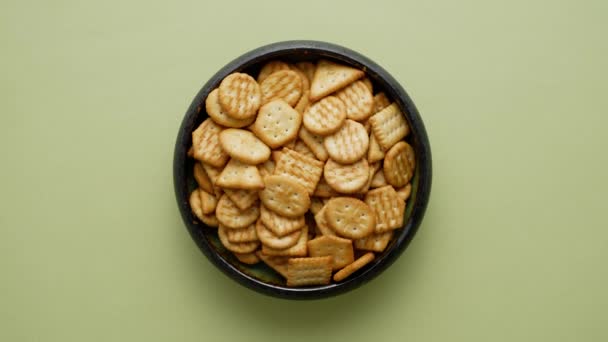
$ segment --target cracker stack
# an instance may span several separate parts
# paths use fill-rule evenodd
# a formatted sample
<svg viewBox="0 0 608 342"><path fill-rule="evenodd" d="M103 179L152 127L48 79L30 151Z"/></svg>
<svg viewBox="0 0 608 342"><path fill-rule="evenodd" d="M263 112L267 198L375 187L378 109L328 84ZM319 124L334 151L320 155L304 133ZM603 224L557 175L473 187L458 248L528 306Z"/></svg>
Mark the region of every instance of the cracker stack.
<svg viewBox="0 0 608 342"><path fill-rule="evenodd" d="M231 73L207 97L205 107L209 117L192 133L193 145L188 154L196 160L193 172L198 186L190 195L192 213L208 227L217 227L220 242L244 264L263 262L287 279L287 286L325 285L346 280L351 274L373 262L375 255L384 251L391 241L395 230L403 227L406 202L412 191L410 182L414 174L415 160L414 149L404 140L409 132L409 127L399 107L382 92L374 94L373 85L363 71L327 60L292 64L276 60L263 65L256 79L245 73Z"/></svg>

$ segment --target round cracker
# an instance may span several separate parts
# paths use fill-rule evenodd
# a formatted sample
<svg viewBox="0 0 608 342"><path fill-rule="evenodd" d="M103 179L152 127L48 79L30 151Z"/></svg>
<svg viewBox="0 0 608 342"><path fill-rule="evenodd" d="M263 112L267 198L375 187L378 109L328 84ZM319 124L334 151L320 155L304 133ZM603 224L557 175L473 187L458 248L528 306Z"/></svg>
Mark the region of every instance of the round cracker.
<svg viewBox="0 0 608 342"><path fill-rule="evenodd" d="M358 192L367 182L369 178L369 165L365 157L355 163L346 165L340 164L330 159L326 163L324 167L324 176L327 183L330 187L339 192L349 194Z"/></svg>
<svg viewBox="0 0 608 342"><path fill-rule="evenodd" d="M310 200L307 189L292 179L284 176L269 176L265 178L265 188L259 194L262 203L269 209L274 211L280 215L285 217L296 218L303 215L307 211L310 206Z"/></svg>
<svg viewBox="0 0 608 342"><path fill-rule="evenodd" d="M223 130L220 134L219 139L222 149L232 157L246 164L254 165L262 163L266 161L270 158L270 148L266 145L252 133L246 130L230 128Z"/></svg>
<svg viewBox="0 0 608 342"><path fill-rule="evenodd" d="M401 141L392 146L386 154L384 161L384 175L387 182L395 187L403 187L411 180L415 166L415 157L413 148L407 143L403 141Z"/></svg>
<svg viewBox="0 0 608 342"><path fill-rule="evenodd" d="M245 210L240 210L232 200L224 193L216 205L216 215L219 222L227 228L238 229L247 227L256 221L259 216L259 206L253 206Z"/></svg>
<svg viewBox="0 0 608 342"><path fill-rule="evenodd" d="M250 118L241 120L230 117L224 110L221 106L219 100L219 89L215 88L207 97L205 103L207 113L211 117L213 121L220 125L228 127L239 128L247 126L251 124L255 120L255 116L251 116Z"/></svg>
<svg viewBox="0 0 608 342"><path fill-rule="evenodd" d="M363 121L373 114L372 112L374 103L372 92L363 81L356 81L337 93L336 96L346 104L346 114L349 119L359 121Z"/></svg>
<svg viewBox="0 0 608 342"><path fill-rule="evenodd" d="M201 199L200 194L200 190L197 188L190 194L189 201L190 206L192 211L195 216L201 220L204 214L203 213Z"/></svg>
<svg viewBox="0 0 608 342"><path fill-rule="evenodd" d="M248 265L253 265L258 263L261 261L259 257L253 252L249 253L243 253L245 254L237 253L233 253L236 258L241 262Z"/></svg>
<svg viewBox="0 0 608 342"><path fill-rule="evenodd" d="M290 106L294 107L302 95L303 91L302 86L302 82L299 74L292 70L280 70L269 75L260 85L262 96L262 103L267 103L276 99L282 99L287 102Z"/></svg>
<svg viewBox="0 0 608 342"><path fill-rule="evenodd" d="M291 233L300 229L304 226L305 222L304 216L300 216L296 218L290 218L281 216L269 209L262 205L260 209L260 219L265 226L272 231L275 235L279 236L283 236Z"/></svg>
<svg viewBox="0 0 608 342"><path fill-rule="evenodd" d="M273 149L275 149L295 139L297 136L302 120L302 115L291 107L285 100L277 99L265 104L261 107L253 128L254 133L267 145Z"/></svg>
<svg viewBox="0 0 608 342"><path fill-rule="evenodd" d="M215 228L219 226L219 221L218 221L216 216L215 213L213 213L206 215L202 215L202 217L200 218L203 223L210 227L214 227Z"/></svg>
<svg viewBox="0 0 608 342"><path fill-rule="evenodd" d="M282 61L278 60L274 60L268 62L261 68L257 78L257 82L261 84L267 77L276 72L282 70L289 70L291 69L290 65Z"/></svg>
<svg viewBox="0 0 608 342"><path fill-rule="evenodd" d="M229 75L220 83L219 90L219 103L228 115L235 119L243 120L254 116L262 103L262 95L259 84L249 75L242 73L234 73Z"/></svg>
<svg viewBox="0 0 608 342"><path fill-rule="evenodd" d="M342 127L335 133L325 138L324 145L331 159L343 164L348 164L356 162L364 156L367 152L369 144L369 137L363 125L353 120L347 119Z"/></svg>
<svg viewBox="0 0 608 342"><path fill-rule="evenodd" d="M218 231L218 235L223 246L230 251L236 253L241 253L241 254L254 252L260 245L260 241L245 242L237 243L233 243L229 241L226 233L227 227L220 224Z"/></svg>
<svg viewBox="0 0 608 342"><path fill-rule="evenodd" d="M303 124L306 129L314 134L325 136L333 134L340 129L346 118L347 109L345 103L337 97L333 96L328 96L311 105L305 112L303 118Z"/></svg>
<svg viewBox="0 0 608 342"><path fill-rule="evenodd" d="M259 239L263 244L269 247L277 249L285 249L291 247L297 243L303 230L300 229L293 232L284 236L280 237L275 234L263 224L259 219L255 226L256 231Z"/></svg>
<svg viewBox="0 0 608 342"><path fill-rule="evenodd" d="M354 239L362 238L373 233L375 226L375 215L371 208L364 202L355 198L349 197L336 197L329 200L326 205L325 216L328 224L335 232L344 237Z"/></svg>

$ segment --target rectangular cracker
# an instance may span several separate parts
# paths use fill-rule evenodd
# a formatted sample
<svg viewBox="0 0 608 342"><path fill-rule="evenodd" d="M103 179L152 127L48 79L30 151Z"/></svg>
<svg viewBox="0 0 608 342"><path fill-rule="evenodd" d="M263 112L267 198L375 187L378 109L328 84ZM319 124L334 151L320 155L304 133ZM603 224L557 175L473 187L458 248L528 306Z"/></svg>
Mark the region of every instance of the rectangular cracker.
<svg viewBox="0 0 608 342"><path fill-rule="evenodd" d="M309 131L302 125L299 132L299 137L304 144L306 144L315 155L318 160L325 161L329 158L329 156L324 146L324 137L314 134Z"/></svg>
<svg viewBox="0 0 608 342"><path fill-rule="evenodd" d="M308 191L309 195L313 194L318 183L322 175L324 163L320 161L297 152L288 148L284 148L281 156L275 167L274 175L280 175L295 180L304 187Z"/></svg>
<svg viewBox="0 0 608 342"><path fill-rule="evenodd" d="M335 282L339 282L343 280L355 272L360 269L374 260L374 254L371 252L365 254L359 258L336 273L333 278Z"/></svg>
<svg viewBox="0 0 608 342"><path fill-rule="evenodd" d="M287 271L287 286L326 285L330 283L332 272L332 256L324 256L322 257L296 258L292 258L288 260Z"/></svg>
<svg viewBox="0 0 608 342"><path fill-rule="evenodd" d="M231 189L225 188L224 191L228 197L232 200L239 209L244 210L248 209L255 204L258 199L258 191L252 190L235 189Z"/></svg>
<svg viewBox="0 0 608 342"><path fill-rule="evenodd" d="M308 229L307 225L304 225L300 237L295 245L289 248L285 249L279 249L271 248L265 245L262 245L262 251L265 255L278 256L301 257L306 256L307 254Z"/></svg>
<svg viewBox="0 0 608 342"><path fill-rule="evenodd" d="M364 238L354 240L354 245L356 249L378 252L383 252L387 246L394 234L394 230L390 230L383 233L376 233L371 235Z"/></svg>
<svg viewBox="0 0 608 342"><path fill-rule="evenodd" d="M337 270L342 268L354 261L354 253L352 240L333 236L323 235L307 242L309 257L332 256L332 269Z"/></svg>
<svg viewBox="0 0 608 342"><path fill-rule="evenodd" d="M392 104L375 114L369 119L372 126L372 130L379 145L386 151L396 143L405 137L409 132L409 127L405 118L395 102Z"/></svg>
<svg viewBox="0 0 608 342"><path fill-rule="evenodd" d="M278 273L287 279L287 265L289 258L282 256L273 256L267 255L262 253L262 251L257 251L256 254L262 261Z"/></svg>
<svg viewBox="0 0 608 342"><path fill-rule="evenodd" d="M365 197L365 203L368 204L376 216L376 225L375 232L380 233L395 229L401 228L403 224L405 206L405 202L401 200L392 186L388 185L369 191Z"/></svg>

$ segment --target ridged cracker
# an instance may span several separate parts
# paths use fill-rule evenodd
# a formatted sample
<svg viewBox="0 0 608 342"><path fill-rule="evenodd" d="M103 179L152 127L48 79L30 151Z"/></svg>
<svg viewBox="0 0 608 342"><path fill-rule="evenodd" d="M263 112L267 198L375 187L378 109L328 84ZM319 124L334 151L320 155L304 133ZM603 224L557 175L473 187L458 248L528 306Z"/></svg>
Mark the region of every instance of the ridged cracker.
<svg viewBox="0 0 608 342"><path fill-rule="evenodd" d="M284 147L281 157L277 163L274 171L274 175L280 175L291 179L303 186L307 191L309 195L313 194L323 172L323 162L317 160L312 157L307 156L290 149Z"/></svg>
<svg viewBox="0 0 608 342"><path fill-rule="evenodd" d="M217 200L215 196L201 189L199 189L199 194L201 202L201 209L203 214L206 215L211 213L214 212L217 204Z"/></svg>
<svg viewBox="0 0 608 342"><path fill-rule="evenodd" d="M216 185L225 188L251 190L258 190L264 188L264 182L262 179L256 166L243 163L233 158L228 163L216 181Z"/></svg>
<svg viewBox="0 0 608 342"><path fill-rule="evenodd" d="M232 200L225 194L219 199L216 209L216 217L220 223L228 228L235 229L244 228L254 223L259 216L259 206L253 206L246 210L240 210Z"/></svg>
<svg viewBox="0 0 608 342"><path fill-rule="evenodd" d="M261 191L259 195L262 202L268 209L272 210L282 216L294 218L304 215L310 206L310 200L307 189L301 185L296 181L291 178L283 176L273 175L265 178L265 188Z"/></svg>
<svg viewBox="0 0 608 342"><path fill-rule="evenodd" d="M401 188L396 190L397 193L400 198L404 201L405 201L410 197L412 189L412 187L411 183L408 183L407 185Z"/></svg>
<svg viewBox="0 0 608 342"><path fill-rule="evenodd" d="M335 231L330 227L327 221L326 214L326 209L327 205L326 203L316 215L315 213L315 221L317 225L317 226L323 235L335 236L337 235Z"/></svg>
<svg viewBox="0 0 608 342"><path fill-rule="evenodd" d="M340 129L346 118L347 107L343 101L337 97L333 96L328 96L311 105L305 112L303 116L303 126L312 133L324 136L331 135Z"/></svg>
<svg viewBox="0 0 608 342"><path fill-rule="evenodd" d="M212 193L214 192L213 185L212 181L211 180L203 167L202 163L196 161L193 170L193 174L196 181L200 188L207 192Z"/></svg>
<svg viewBox="0 0 608 342"><path fill-rule="evenodd" d="M250 125L255 120L255 116L252 116L246 119L241 120L230 117L224 110L221 106L219 102L219 89L215 88L207 97L205 102L206 110L210 118L215 122L220 125L227 127L241 128Z"/></svg>
<svg viewBox="0 0 608 342"><path fill-rule="evenodd" d="M253 130L257 137L261 139L268 146L273 149L277 148L296 138L302 121L302 115L292 108L289 104L282 100L278 99L265 104L260 108L259 113L255 122Z"/></svg>
<svg viewBox="0 0 608 342"><path fill-rule="evenodd" d="M336 273L333 278L335 282L339 282L345 279L352 274L358 270L362 268L374 260L374 254L370 252L362 256L349 265L348 265Z"/></svg>
<svg viewBox="0 0 608 342"><path fill-rule="evenodd" d="M197 187L193 192L192 191L189 197L189 204L192 212L195 216L201 220L202 220L203 213L201 203L200 195L200 191Z"/></svg>
<svg viewBox="0 0 608 342"><path fill-rule="evenodd" d="M296 105L303 93L301 78L298 73L292 70L280 70L269 75L260 85L262 96L262 103L267 103L276 99L281 99L288 103L292 107Z"/></svg>
<svg viewBox="0 0 608 342"><path fill-rule="evenodd" d="M354 163L366 155L369 144L369 137L362 124L352 120L347 119L342 127L337 132L332 135L325 137L324 145L331 159L344 164Z"/></svg>
<svg viewBox="0 0 608 342"><path fill-rule="evenodd" d="M369 119L372 126L372 130L380 146L386 151L392 147L396 143L405 137L409 132L409 127L405 118L395 102L392 104L375 114Z"/></svg>
<svg viewBox="0 0 608 342"><path fill-rule="evenodd" d="M385 157L385 153L384 152L378 143L376 138L373 132L371 132L370 135L368 154L367 157L369 162L372 163L381 160Z"/></svg>
<svg viewBox="0 0 608 342"><path fill-rule="evenodd" d="M255 252L250 252L252 253L243 253L245 254L237 253L233 253L236 258L242 263L249 265L253 265L258 263L261 261L260 259Z"/></svg>
<svg viewBox="0 0 608 342"><path fill-rule="evenodd" d="M222 108L231 118L242 120L255 116L262 103L262 94L259 84L250 76L243 73L233 73L224 78L220 84L218 98Z"/></svg>
<svg viewBox="0 0 608 342"><path fill-rule="evenodd" d="M305 220L304 216L300 216L295 218L290 218L282 216L268 209L262 205L260 209L260 219L264 225L276 235L280 237L287 235L301 229L305 224Z"/></svg>
<svg viewBox="0 0 608 342"><path fill-rule="evenodd" d="M208 118L195 130L193 131L192 136L194 151L194 158L209 164L215 167L221 167L225 165L229 158L228 154L221 148L219 141L219 134L222 130L221 127L214 123L212 119Z"/></svg>
<svg viewBox="0 0 608 342"><path fill-rule="evenodd" d="M233 243L228 240L226 227L220 224L218 231L218 235L223 246L230 251L236 253L250 253L255 251L260 245L259 241L246 242L238 243Z"/></svg>
<svg viewBox="0 0 608 342"><path fill-rule="evenodd" d="M331 256L323 256L325 257L293 258L288 260L287 275L287 286L295 286L325 285L330 284L332 272L332 260Z"/></svg>
<svg viewBox="0 0 608 342"><path fill-rule="evenodd" d="M302 232L296 244L291 247L284 249L276 249L269 247L265 245L262 245L262 253L267 255L280 256L301 257L307 255L307 246L306 244L308 240L308 228L305 224L302 229Z"/></svg>
<svg viewBox="0 0 608 342"><path fill-rule="evenodd" d="M340 236L353 239L357 239L373 234L376 222L374 213L370 207L362 201L351 197L334 197L326 204L325 215L328 225Z"/></svg>
<svg viewBox="0 0 608 342"><path fill-rule="evenodd" d="M258 191L252 190L234 189L230 189L227 188L223 189L225 193L235 204L240 210L245 210L249 208L255 204L258 199Z"/></svg>
<svg viewBox="0 0 608 342"><path fill-rule="evenodd" d="M320 60L317 64L312 82L311 83L311 101L315 102L328 95L345 87L355 81L364 76L364 72L360 70L351 67L326 60Z"/></svg>
<svg viewBox="0 0 608 342"><path fill-rule="evenodd" d="M251 132L246 130L240 129L231 128L223 130L220 134L219 139L222 149L232 157L246 164L256 165L264 162L270 158L270 148L266 145Z"/></svg>
<svg viewBox="0 0 608 342"><path fill-rule="evenodd" d="M316 67L312 62L299 62L295 64L295 67L302 71L305 74L309 81L309 83L312 83L313 78Z"/></svg>
<svg viewBox="0 0 608 342"><path fill-rule="evenodd" d="M305 143L315 155L318 160L324 161L328 159L329 157L324 145L324 137L319 135L314 134L309 131L302 125L299 132L299 137L301 141Z"/></svg>
<svg viewBox="0 0 608 342"><path fill-rule="evenodd" d="M294 146L293 150L303 155L311 158L316 159L316 157L312 151L305 143L300 140L297 140Z"/></svg>
<svg viewBox="0 0 608 342"><path fill-rule="evenodd" d="M373 95L373 85L371 81L368 77L365 77L361 79L361 80L365 86L369 89L369 90Z"/></svg>
<svg viewBox="0 0 608 342"><path fill-rule="evenodd" d="M377 171L380 167L380 163L374 163L370 165L369 166L369 172L368 179L366 183L362 188L357 191L357 194L363 194L367 193L371 185L373 178L373 177Z"/></svg>
<svg viewBox="0 0 608 342"><path fill-rule="evenodd" d="M234 229L226 228L225 231L228 241L235 243L250 242L259 241L255 224L252 224L244 228L238 229Z"/></svg>
<svg viewBox="0 0 608 342"><path fill-rule="evenodd" d="M290 70L291 70L297 73L301 80L302 84L302 92L303 94L309 92L310 90L310 82L308 78L301 70L294 66L290 66Z"/></svg>
<svg viewBox="0 0 608 342"><path fill-rule="evenodd" d="M256 231L258 237L262 244L271 248L280 249L285 249L291 247L296 244L299 239L300 235L303 231L300 229L295 231L289 234L283 236L279 236L275 234L268 228L264 224L261 220L258 220L255 226Z"/></svg>
<svg viewBox="0 0 608 342"><path fill-rule="evenodd" d="M320 180L315 189L313 196L322 197L326 198L331 197L337 196L340 194L328 184L324 176L320 178Z"/></svg>
<svg viewBox="0 0 608 342"><path fill-rule="evenodd" d="M358 239L354 240L355 248L362 250L367 250L377 252L383 252L392 238L394 234L394 230L390 230L382 233L375 233L362 239Z"/></svg>
<svg viewBox="0 0 608 342"><path fill-rule="evenodd" d="M376 224L375 233L380 233L395 229L401 228L403 224L405 205L404 201L401 200L392 186L388 185L383 187L371 190L365 195L365 201L375 214L376 220Z"/></svg>
<svg viewBox="0 0 608 342"><path fill-rule="evenodd" d="M285 278L287 277L287 264L290 257L280 256L273 256L267 255L262 253L262 251L257 251L256 254L263 262Z"/></svg>
<svg viewBox="0 0 608 342"><path fill-rule="evenodd" d="M412 178L415 166L415 158L413 149L408 143L401 141L392 146L391 149L387 151L384 161L384 175L387 182L395 187L404 187Z"/></svg>
<svg viewBox="0 0 608 342"><path fill-rule="evenodd" d="M351 240L333 236L324 235L308 241L307 245L308 249L308 253L310 257L331 256L332 258L332 269L337 270L342 268L354 261L354 255L353 244Z"/></svg>
<svg viewBox="0 0 608 342"><path fill-rule="evenodd" d="M370 186L373 188L377 188L382 187L388 185L385 178L383 170L378 170L374 175L371 182Z"/></svg>
<svg viewBox="0 0 608 342"><path fill-rule="evenodd" d="M366 159L362 158L357 162L346 165L340 164L330 159L326 163L324 167L324 177L330 187L341 193L350 194L355 193L365 185L369 178L369 166Z"/></svg>
<svg viewBox="0 0 608 342"><path fill-rule="evenodd" d="M336 93L336 95L346 106L346 114L349 119L360 121L365 120L373 114L373 96L371 90L365 85L363 81L357 81L355 82Z"/></svg>
<svg viewBox="0 0 608 342"><path fill-rule="evenodd" d="M374 100L373 109L373 113L376 113L380 111L389 106L391 102L389 100L384 92L379 92L381 93L375 94L373 100Z"/></svg>
<svg viewBox="0 0 608 342"><path fill-rule="evenodd" d="M257 78L257 82L261 84L267 77L274 73L278 71L285 70L290 70L290 65L282 61L278 60L273 60L268 62L261 68Z"/></svg>
<svg viewBox="0 0 608 342"><path fill-rule="evenodd" d="M303 115L310 105L309 93L311 92L307 91L304 91L301 97L298 101L294 108L298 112Z"/></svg>

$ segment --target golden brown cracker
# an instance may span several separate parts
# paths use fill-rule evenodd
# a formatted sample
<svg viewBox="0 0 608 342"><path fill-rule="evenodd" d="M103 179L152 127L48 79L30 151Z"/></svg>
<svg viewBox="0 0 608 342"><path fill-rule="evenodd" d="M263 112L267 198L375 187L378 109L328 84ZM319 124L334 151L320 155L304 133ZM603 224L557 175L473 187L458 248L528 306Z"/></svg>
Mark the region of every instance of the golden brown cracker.
<svg viewBox="0 0 608 342"><path fill-rule="evenodd" d="M332 256L323 256L325 257L293 258L288 260L287 275L287 286L295 286L326 285L330 283L332 272Z"/></svg>
<svg viewBox="0 0 608 342"><path fill-rule="evenodd" d="M318 228L323 235L336 236L336 233L329 225L326 218L326 205L327 207L326 203L314 217Z"/></svg>
<svg viewBox="0 0 608 342"><path fill-rule="evenodd" d="M407 185L401 188L396 190L399 197L404 201L405 201L410 197L412 189L412 187L411 183L408 183Z"/></svg>
<svg viewBox="0 0 608 342"><path fill-rule="evenodd" d="M340 269L353 262L354 260L354 255L353 244L351 240L333 236L323 235L307 242L308 253L310 257L328 256L332 256L332 269L335 270Z"/></svg>
<svg viewBox="0 0 608 342"><path fill-rule="evenodd" d="M383 252L392 238L394 234L394 230L390 230L382 233L375 233L368 236L364 238L354 240L354 244L356 249L378 252Z"/></svg>
<svg viewBox="0 0 608 342"><path fill-rule="evenodd" d="M259 216L259 206L253 206L245 210L240 210L232 200L225 194L219 199L216 209L216 217L220 223L228 228L237 229L246 227L254 223Z"/></svg>
<svg viewBox="0 0 608 342"><path fill-rule="evenodd" d="M395 187L403 187L410 181L413 175L415 164L414 150L409 144L403 141L401 141L392 146L391 149L387 151L383 164L384 168L384 175L387 182Z"/></svg>
<svg viewBox="0 0 608 342"><path fill-rule="evenodd" d="M259 138L270 148L275 149L287 143L296 138L302 121L302 115L295 110L287 103L280 99L278 99L265 104L261 107L253 128L255 134Z"/></svg>
<svg viewBox="0 0 608 342"><path fill-rule="evenodd" d="M243 253L245 254L237 253L233 253L238 260L242 263L249 265L253 265L259 263L260 259L255 252L250 252L252 253Z"/></svg>
<svg viewBox="0 0 608 342"><path fill-rule="evenodd" d="M370 135L368 155L367 156L369 162L372 163L382 160L385 156L384 152L378 143L375 136L373 132L371 132Z"/></svg>
<svg viewBox="0 0 608 342"><path fill-rule="evenodd" d="M374 213L370 207L362 201L351 197L334 197L327 203L325 211L325 217L329 226L340 236L353 239L357 239L373 234L376 222Z"/></svg>
<svg viewBox="0 0 608 342"><path fill-rule="evenodd" d="M305 156L316 159L316 157L309 147L300 140L297 140L294 146L293 150Z"/></svg>
<svg viewBox="0 0 608 342"><path fill-rule="evenodd" d="M310 212L314 215L315 215L323 208L324 204L320 197L311 197L311 205L309 209Z"/></svg>
<svg viewBox="0 0 608 342"><path fill-rule="evenodd" d="M328 159L328 154L324 146L324 137L314 134L309 131L302 125L299 132L299 137L301 141L305 143L315 155L318 160L324 161Z"/></svg>
<svg viewBox="0 0 608 342"><path fill-rule="evenodd" d="M258 165L258 167L260 174L263 179L267 176L272 174L274 171L275 166L275 162L271 159L270 159L262 164Z"/></svg>
<svg viewBox="0 0 608 342"><path fill-rule="evenodd" d="M200 189L196 188L190 195L189 200L189 204L192 211L195 216L201 220L202 220L202 216L204 215L202 210L200 194Z"/></svg>
<svg viewBox="0 0 608 342"><path fill-rule="evenodd" d="M211 180L200 162L196 161L194 165L193 175L197 183L201 189L207 192L212 193L214 192L213 185L213 184Z"/></svg>
<svg viewBox="0 0 608 342"><path fill-rule="evenodd" d="M328 95L345 87L364 76L364 72L360 70L351 67L326 60L320 60L317 64L312 82L311 83L311 101L315 102Z"/></svg>
<svg viewBox="0 0 608 342"><path fill-rule="evenodd" d="M206 110L210 118L216 123L223 126L228 127L241 128L250 125L255 120L255 116L252 116L246 119L241 120L233 118L227 114L221 106L219 100L219 89L216 88L208 95L205 102Z"/></svg>
<svg viewBox="0 0 608 342"><path fill-rule="evenodd" d="M215 213L212 213L207 215L203 215L200 218L203 223L210 227L218 227L219 225L219 221L218 221L216 216Z"/></svg>
<svg viewBox="0 0 608 342"><path fill-rule="evenodd" d="M222 80L220 84L218 98L222 109L232 118L240 120L248 119L256 114L262 103L262 95L261 88L255 80L247 74L241 73L232 73Z"/></svg>
<svg viewBox="0 0 608 342"><path fill-rule="evenodd" d="M260 240L258 236L255 224L252 224L244 228L236 229L226 228L225 231L228 241L234 243L251 242Z"/></svg>
<svg viewBox="0 0 608 342"><path fill-rule="evenodd" d="M373 188L377 188L382 187L388 185L384 176L384 174L383 170L380 170L376 172L373 177L370 186Z"/></svg>
<svg viewBox="0 0 608 342"><path fill-rule="evenodd" d="M258 190L264 188L264 182L262 179L256 166L243 163L235 159L231 159L223 170L216 181L216 185L225 188L251 190Z"/></svg>
<svg viewBox="0 0 608 342"><path fill-rule="evenodd" d="M369 88L365 85L363 81L357 81L337 92L335 96L339 98L346 106L346 114L348 118L357 121L361 121L365 120L372 115L373 105L373 95Z"/></svg>
<svg viewBox="0 0 608 342"><path fill-rule="evenodd" d="M409 132L409 127L405 118L396 103L392 103L392 104L375 114L369 119L372 126L372 130L375 135L377 141L383 150L387 151L389 149L396 143L405 137Z"/></svg>
<svg viewBox="0 0 608 342"><path fill-rule="evenodd" d="M333 280L337 282L342 281L348 277L374 260L374 254L371 252L365 254L353 262L334 274Z"/></svg>
<svg viewBox="0 0 608 342"><path fill-rule="evenodd" d="M273 60L268 62L261 68L257 78L257 82L261 84L267 77L274 73L278 71L285 70L290 70L290 65L282 61L278 60Z"/></svg>
<svg viewBox="0 0 608 342"><path fill-rule="evenodd" d="M383 187L371 190L365 195L365 201L375 214L376 220L376 224L375 233L381 233L389 230L401 228L403 224L405 205L404 201L401 200L392 186L388 185Z"/></svg>
<svg viewBox="0 0 608 342"><path fill-rule="evenodd" d="M321 177L321 178L314 191L313 196L321 197L325 198L337 196L340 194L328 184L325 178L326 177Z"/></svg>
<svg viewBox="0 0 608 342"><path fill-rule="evenodd" d="M361 79L362 83L366 86L369 91L369 92L373 94L373 85L371 81L368 77L365 77Z"/></svg>
<svg viewBox="0 0 608 342"><path fill-rule="evenodd" d="M262 95L262 103L266 103L278 99L282 99L291 106L295 106L302 95L303 94L302 81L299 74L292 70L279 70L281 71L274 72L261 82L260 87Z"/></svg>
<svg viewBox="0 0 608 342"><path fill-rule="evenodd" d="M312 62L299 62L294 65L305 74L309 81L309 83L312 83L313 78L316 67Z"/></svg>
<svg viewBox="0 0 608 342"><path fill-rule="evenodd" d="M375 113L379 112L390 105L390 100L389 100L384 92L379 92L381 93L375 94L373 100L374 100L373 109L373 113Z"/></svg>
<svg viewBox="0 0 608 342"><path fill-rule="evenodd" d="M355 163L346 165L340 164L330 159L326 163L324 167L324 178L331 188L341 193L348 194L357 192L365 185L369 178L369 167L367 159L363 158Z"/></svg>
<svg viewBox="0 0 608 342"><path fill-rule="evenodd" d="M225 188L223 190L227 196L231 199L240 210L245 210L249 208L255 204L258 199L258 191L252 190L235 189L231 189Z"/></svg>
<svg viewBox="0 0 608 342"><path fill-rule="evenodd" d="M301 230L301 233L299 238L295 245L285 249L276 249L262 244L262 252L267 255L280 256L301 257L307 255L307 246L306 244L308 240L308 228L305 224Z"/></svg>
<svg viewBox="0 0 608 342"><path fill-rule="evenodd" d="M350 164L357 161L367 154L369 142L369 137L362 124L352 120L347 119L342 127L337 132L332 135L325 137L324 145L331 159L343 164Z"/></svg>
<svg viewBox="0 0 608 342"><path fill-rule="evenodd" d="M304 215L310 206L310 200L307 189L292 178L276 175L265 177L265 188L259 194L262 203L269 209L282 216L294 218Z"/></svg>
<svg viewBox="0 0 608 342"><path fill-rule="evenodd" d="M287 276L287 264L290 257L278 256L272 256L263 254L262 251L258 251L254 254L260 259L267 265L281 275L286 278Z"/></svg>
<svg viewBox="0 0 608 342"><path fill-rule="evenodd" d="M294 109L303 115L310 105L309 95L309 91L305 91L302 95L298 102L295 106Z"/></svg>
<svg viewBox="0 0 608 342"><path fill-rule="evenodd" d="M223 150L233 158L247 164L256 165L264 162L270 158L270 148L266 145L251 132L246 130L240 129L230 128L222 131L219 136L220 144Z"/></svg>
<svg viewBox="0 0 608 342"><path fill-rule="evenodd" d="M289 234L301 229L305 225L305 220L304 216L300 216L295 218L290 218L282 216L268 209L262 205L260 209L260 219L265 226L270 230L277 236L281 237Z"/></svg>
<svg viewBox="0 0 608 342"><path fill-rule="evenodd" d="M260 219L255 226L256 231L259 239L263 245L273 248L278 249L285 249L291 247L297 243L302 232L302 230L300 229L288 234L283 236L279 236L275 234L269 229L268 229Z"/></svg>
<svg viewBox="0 0 608 342"><path fill-rule="evenodd" d="M310 196L312 195L323 173L323 162L295 151L288 148L284 148L281 157L277 163L274 171L274 175L280 175L291 179L297 182L305 188Z"/></svg>
<svg viewBox="0 0 608 342"><path fill-rule="evenodd" d="M201 209L203 214L206 215L211 213L214 212L217 204L217 200L215 196L199 188L199 192L201 204Z"/></svg>
<svg viewBox="0 0 608 342"><path fill-rule="evenodd" d="M221 148L219 141L219 133L223 130L208 117L197 129L193 131L192 136L194 152L194 158L209 164L215 167L221 167L225 165L229 158L228 154Z"/></svg>
<svg viewBox="0 0 608 342"><path fill-rule="evenodd" d="M303 126L309 131L314 134L325 136L330 135L339 130L346 118L347 108L344 102L336 96L328 96L313 104L304 112L303 119Z"/></svg>
<svg viewBox="0 0 608 342"><path fill-rule="evenodd" d="M254 252L260 246L260 242L258 241L245 242L235 243L229 241L227 235L227 231L226 227L220 224L218 231L218 235L223 246L230 251L234 253L241 253L241 254Z"/></svg>

